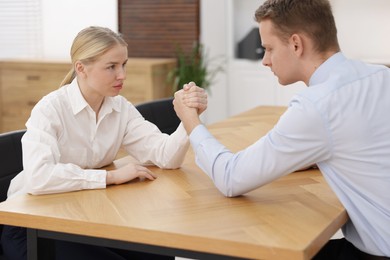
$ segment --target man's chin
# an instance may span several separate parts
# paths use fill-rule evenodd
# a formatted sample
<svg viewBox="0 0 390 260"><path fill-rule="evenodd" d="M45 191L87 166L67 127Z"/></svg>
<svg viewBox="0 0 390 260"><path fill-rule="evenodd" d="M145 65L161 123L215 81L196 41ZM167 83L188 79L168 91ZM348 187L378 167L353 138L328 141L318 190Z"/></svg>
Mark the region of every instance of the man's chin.
<svg viewBox="0 0 390 260"><path fill-rule="evenodd" d="M293 81L289 80L291 81L283 80L282 80L278 78L278 82L281 86L285 87L283 86L287 86L295 83L298 81Z"/></svg>
<svg viewBox="0 0 390 260"><path fill-rule="evenodd" d="M285 81L279 80L278 81L278 82L280 85L284 87L285 86L290 84L292 83L286 83Z"/></svg>

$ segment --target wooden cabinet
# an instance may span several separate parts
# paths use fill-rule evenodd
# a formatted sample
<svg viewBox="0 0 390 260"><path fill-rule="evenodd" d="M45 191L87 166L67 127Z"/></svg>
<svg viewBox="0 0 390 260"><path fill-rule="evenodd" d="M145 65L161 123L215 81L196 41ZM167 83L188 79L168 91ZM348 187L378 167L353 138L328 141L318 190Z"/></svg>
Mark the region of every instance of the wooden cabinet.
<svg viewBox="0 0 390 260"><path fill-rule="evenodd" d="M41 62L19 61L2 61L0 64L0 103L1 107L0 112L0 126L1 132L6 132L12 130L23 129L33 107L43 96L58 88L62 80L70 69L70 63L52 62Z"/></svg>
<svg viewBox="0 0 390 260"><path fill-rule="evenodd" d="M167 77L169 72L176 67L176 59L169 58L165 59L134 58L130 58L127 63L126 70L126 79L121 94L134 104L136 104L173 95L173 89L172 85L168 83Z"/></svg>
<svg viewBox="0 0 390 260"><path fill-rule="evenodd" d="M0 132L5 132L25 128L25 123L29 117L31 110L38 101L45 95L58 88L61 82L72 66L69 62L41 61L30 61L4 60L0 62ZM127 64L126 71L126 80L121 94L134 104L160 98L167 97L172 95L172 87L167 81L167 73L176 66L176 59L160 59L130 58Z"/></svg>

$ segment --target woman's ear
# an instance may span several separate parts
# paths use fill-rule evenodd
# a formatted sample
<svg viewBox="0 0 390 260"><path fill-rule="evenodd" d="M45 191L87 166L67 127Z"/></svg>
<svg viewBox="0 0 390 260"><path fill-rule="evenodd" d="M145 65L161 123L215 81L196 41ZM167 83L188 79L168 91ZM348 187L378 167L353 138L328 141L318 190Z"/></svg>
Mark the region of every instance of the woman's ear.
<svg viewBox="0 0 390 260"><path fill-rule="evenodd" d="M75 65L75 71L78 76L85 76L85 67L83 63L79 61L76 61L74 67Z"/></svg>
<svg viewBox="0 0 390 260"><path fill-rule="evenodd" d="M294 34L290 37L289 42L290 45L292 50L298 57L302 55L303 51L304 43L302 37L298 34Z"/></svg>

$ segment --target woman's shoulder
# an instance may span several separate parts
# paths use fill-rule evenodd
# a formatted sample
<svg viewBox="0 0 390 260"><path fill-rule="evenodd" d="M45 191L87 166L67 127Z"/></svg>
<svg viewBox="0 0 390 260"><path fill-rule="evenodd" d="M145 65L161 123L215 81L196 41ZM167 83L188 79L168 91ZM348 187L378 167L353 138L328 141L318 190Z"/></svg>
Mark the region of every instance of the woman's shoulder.
<svg viewBox="0 0 390 260"><path fill-rule="evenodd" d="M43 96L41 100L48 101L56 99L66 94L66 89L68 86L66 85L64 86L62 86L57 89L50 92Z"/></svg>
<svg viewBox="0 0 390 260"><path fill-rule="evenodd" d="M65 99L66 93L66 87L64 86L58 89L51 92L43 96L37 103L34 107L33 110L49 110L50 108L64 105L61 103L66 102L66 97Z"/></svg>

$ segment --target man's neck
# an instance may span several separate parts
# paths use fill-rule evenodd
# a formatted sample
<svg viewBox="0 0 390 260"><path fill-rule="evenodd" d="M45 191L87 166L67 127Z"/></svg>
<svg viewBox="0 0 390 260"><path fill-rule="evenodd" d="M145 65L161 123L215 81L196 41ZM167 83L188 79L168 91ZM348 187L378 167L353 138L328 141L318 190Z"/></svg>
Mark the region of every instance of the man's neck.
<svg viewBox="0 0 390 260"><path fill-rule="evenodd" d="M311 77L316 70L327 60L336 53L338 52L336 51L328 51L326 52L314 54L311 57L311 59L307 59L306 65L305 68L305 76L306 74L304 81L307 86L309 86L309 82Z"/></svg>

